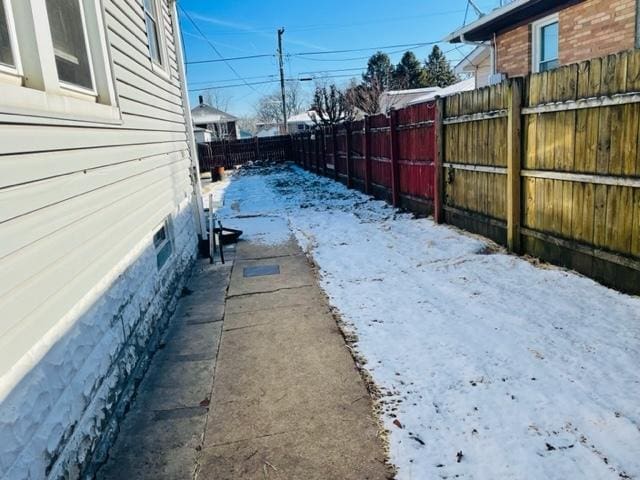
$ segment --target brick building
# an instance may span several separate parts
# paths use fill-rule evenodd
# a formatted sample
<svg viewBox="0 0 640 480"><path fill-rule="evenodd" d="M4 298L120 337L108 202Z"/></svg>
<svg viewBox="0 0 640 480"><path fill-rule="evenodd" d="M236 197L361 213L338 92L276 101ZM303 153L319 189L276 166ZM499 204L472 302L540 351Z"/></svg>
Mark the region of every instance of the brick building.
<svg viewBox="0 0 640 480"><path fill-rule="evenodd" d="M638 35L637 16L639 0L515 0L449 35L445 40L452 43L465 43L487 48L492 52L488 57L492 80L496 81L503 76L513 77L546 70L588 59L638 47Z"/></svg>

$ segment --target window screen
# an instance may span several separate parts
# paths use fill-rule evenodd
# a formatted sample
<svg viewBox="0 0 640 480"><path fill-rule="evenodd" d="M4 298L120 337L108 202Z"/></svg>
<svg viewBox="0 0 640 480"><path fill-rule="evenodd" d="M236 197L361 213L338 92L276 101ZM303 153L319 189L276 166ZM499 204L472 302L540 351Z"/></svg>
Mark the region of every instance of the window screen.
<svg viewBox="0 0 640 480"><path fill-rule="evenodd" d="M148 39L150 56L153 61L159 64L162 64L162 59L160 53L160 45L158 33L158 29L157 14L154 0L144 0L145 21Z"/></svg>
<svg viewBox="0 0 640 480"><path fill-rule="evenodd" d="M15 62L12 51L9 29L7 14L5 10L4 2L0 0L0 64L15 67Z"/></svg>
<svg viewBox="0 0 640 480"><path fill-rule="evenodd" d="M79 0L46 0L47 11L51 30L58 76L61 81L88 89L93 89L90 61L88 55L81 5Z"/></svg>

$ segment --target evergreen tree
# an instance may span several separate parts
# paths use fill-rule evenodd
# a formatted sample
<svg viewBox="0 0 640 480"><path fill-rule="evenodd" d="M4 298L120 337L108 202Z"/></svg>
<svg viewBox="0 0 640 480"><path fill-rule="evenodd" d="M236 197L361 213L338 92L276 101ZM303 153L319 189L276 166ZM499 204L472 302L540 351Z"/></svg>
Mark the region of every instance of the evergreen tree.
<svg viewBox="0 0 640 480"><path fill-rule="evenodd" d="M444 54L436 44L425 63L425 70L427 82L427 86L435 86L443 88L455 83L458 79L446 58Z"/></svg>
<svg viewBox="0 0 640 480"><path fill-rule="evenodd" d="M412 51L406 51L394 71L393 80L393 87L397 89L412 89L427 87L427 77L425 69Z"/></svg>
<svg viewBox="0 0 640 480"><path fill-rule="evenodd" d="M387 54L379 51L374 54L369 58L366 72L362 75L365 85L369 86L374 85L380 85L385 90L389 89L391 86L393 74L393 66L389 57Z"/></svg>

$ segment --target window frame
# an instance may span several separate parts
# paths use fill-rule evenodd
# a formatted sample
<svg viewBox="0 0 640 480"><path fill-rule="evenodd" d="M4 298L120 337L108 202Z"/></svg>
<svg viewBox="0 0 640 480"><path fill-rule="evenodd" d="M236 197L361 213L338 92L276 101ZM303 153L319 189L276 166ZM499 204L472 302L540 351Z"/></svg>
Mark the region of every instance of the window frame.
<svg viewBox="0 0 640 480"><path fill-rule="evenodd" d="M21 53L21 75L6 75L0 71L0 86L5 94L0 106L0 120L15 123L36 123L46 125L121 125L123 121L118 101L113 63L109 49L103 0L78 0L81 10L87 53L91 70L93 91L59 79L51 30L45 0L0 0L13 7L11 11L16 31L16 50ZM25 52L36 52L32 55L25 56Z"/></svg>
<svg viewBox="0 0 640 480"><path fill-rule="evenodd" d="M19 49L12 3L11 0L0 0L4 7L7 24L7 28L9 36L10 46L15 65L12 68L12 66L0 63L0 72L18 77L22 77L23 73L22 68L22 64Z"/></svg>
<svg viewBox="0 0 640 480"><path fill-rule="evenodd" d="M168 62L168 58L166 46L164 18L161 0L149 0L155 12L148 12L145 4L145 0L141 0L143 13L143 18L145 25L145 30L147 38L147 48L152 70L166 77L169 77ZM156 29L157 43L159 62L153 58L151 53L150 34L147 28L147 14L154 23ZM156 13L154 17L151 13Z"/></svg>
<svg viewBox="0 0 640 480"><path fill-rule="evenodd" d="M58 74L58 80L61 88L96 97L98 96L94 67L94 59L91 50L91 45L89 41L88 28L86 20L85 7L86 2L83 0L74 0L78 3L82 23L83 35L89 68L89 72L91 80L92 87L91 89L62 80L59 76L59 71ZM51 27L49 23L50 28L49 32L51 35ZM54 61L55 59L55 49L54 47Z"/></svg>
<svg viewBox="0 0 640 480"><path fill-rule="evenodd" d="M554 60L557 60L559 65L560 41L559 15L556 13L540 19L532 23L532 39L531 43L532 51L532 73L539 73L544 72L540 68L542 61L542 45L541 43L543 38L542 31L544 28L555 23L558 24L558 43L557 47L558 53L558 57Z"/></svg>
<svg viewBox="0 0 640 480"><path fill-rule="evenodd" d="M171 258L173 255L175 250L173 240L173 234L171 217L169 215L162 223L162 224L154 229L152 237L152 243L154 248L156 259L156 264L158 272L162 272L169 263ZM158 244L156 244L156 235L164 229L164 239ZM169 247L169 253L161 263L161 255L165 248Z"/></svg>

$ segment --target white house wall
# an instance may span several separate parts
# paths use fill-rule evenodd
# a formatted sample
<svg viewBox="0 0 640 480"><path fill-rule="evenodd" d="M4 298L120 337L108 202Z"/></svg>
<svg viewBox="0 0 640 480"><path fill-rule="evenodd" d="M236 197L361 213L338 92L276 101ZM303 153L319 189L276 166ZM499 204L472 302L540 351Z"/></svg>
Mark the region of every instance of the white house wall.
<svg viewBox="0 0 640 480"><path fill-rule="evenodd" d="M149 59L141 0L104 0L106 28L122 119L122 124L84 123L43 117L36 123L20 118L8 125L4 115L0 118L0 478L74 478L94 460L103 455L124 403L130 394L134 372L142 372L197 252L195 197L173 31L172 8L166 0L162 2L170 74L162 75L153 70ZM158 273L152 235L169 215L173 221L173 253L170 262Z"/></svg>

